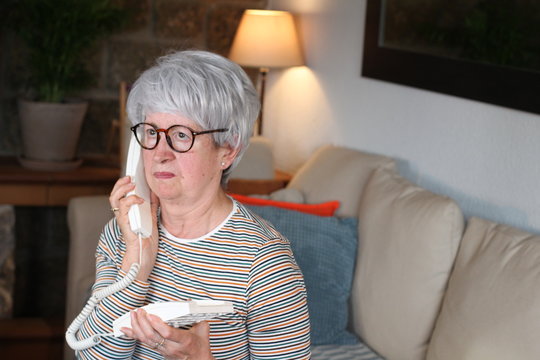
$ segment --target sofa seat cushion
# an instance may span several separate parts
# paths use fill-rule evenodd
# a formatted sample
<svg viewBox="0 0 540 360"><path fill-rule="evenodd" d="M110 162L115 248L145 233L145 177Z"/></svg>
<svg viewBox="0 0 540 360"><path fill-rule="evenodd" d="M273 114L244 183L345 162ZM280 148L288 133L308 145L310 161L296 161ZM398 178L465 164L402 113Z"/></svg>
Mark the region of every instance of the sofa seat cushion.
<svg viewBox="0 0 540 360"><path fill-rule="evenodd" d="M517 359L540 359L540 236L530 234L512 227L477 218L471 218L461 244L444 302L428 351L428 360L459 359L463 360L482 359L498 360Z"/></svg>
<svg viewBox="0 0 540 360"><path fill-rule="evenodd" d="M358 342L357 338L346 329L349 320L348 309L357 245L357 230L358 218L323 217L270 206L257 206L247 205L251 210L274 225L276 229L290 241L294 256L303 274L307 290L311 327L311 340L313 345L332 344L349 344Z"/></svg>
<svg viewBox="0 0 540 360"><path fill-rule="evenodd" d="M386 359L424 359L428 344L442 301L464 228L464 220L460 209L450 198L432 193L411 183L393 171L385 169L377 169L365 187L360 206L359 221L359 246L355 279L353 284L354 328L363 340L375 351Z"/></svg>
<svg viewBox="0 0 540 360"><path fill-rule="evenodd" d="M312 360L385 360L363 343L356 343L358 344L346 345L328 345L312 346Z"/></svg>

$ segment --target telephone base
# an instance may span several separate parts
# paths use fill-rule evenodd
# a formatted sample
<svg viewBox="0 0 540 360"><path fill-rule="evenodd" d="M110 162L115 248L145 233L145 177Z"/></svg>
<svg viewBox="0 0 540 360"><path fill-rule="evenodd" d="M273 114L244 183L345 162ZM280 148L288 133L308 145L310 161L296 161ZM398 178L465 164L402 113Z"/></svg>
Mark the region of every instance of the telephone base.
<svg viewBox="0 0 540 360"><path fill-rule="evenodd" d="M178 301L154 303L142 307L147 313L156 315L166 322L170 325L177 328L194 324L203 321L209 320L229 314L234 313L234 308L232 303L227 301L205 300L193 300L189 301ZM120 337L125 335L120 329L123 327L131 327L130 311L117 319L113 323L113 331L115 337Z"/></svg>

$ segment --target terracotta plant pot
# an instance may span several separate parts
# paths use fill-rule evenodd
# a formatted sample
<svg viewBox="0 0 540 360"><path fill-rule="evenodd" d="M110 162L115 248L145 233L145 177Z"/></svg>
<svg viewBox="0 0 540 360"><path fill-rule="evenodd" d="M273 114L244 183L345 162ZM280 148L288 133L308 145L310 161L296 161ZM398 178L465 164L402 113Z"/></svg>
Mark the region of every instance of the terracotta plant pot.
<svg viewBox="0 0 540 360"><path fill-rule="evenodd" d="M64 170L78 166L81 161L75 157L81 128L88 106L88 102L55 103L37 102L20 99L19 104L19 115L21 123L21 129L23 149L23 153L20 159L23 166L43 170Z"/></svg>

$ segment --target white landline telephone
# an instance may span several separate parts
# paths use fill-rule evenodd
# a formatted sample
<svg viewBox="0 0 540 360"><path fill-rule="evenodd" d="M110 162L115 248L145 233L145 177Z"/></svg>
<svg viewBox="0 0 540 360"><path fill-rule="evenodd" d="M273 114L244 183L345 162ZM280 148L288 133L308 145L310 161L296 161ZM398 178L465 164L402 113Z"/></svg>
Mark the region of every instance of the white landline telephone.
<svg viewBox="0 0 540 360"><path fill-rule="evenodd" d="M81 312L73 321L66 331L65 335L66 341L73 350L83 350L98 344L103 336L114 336L119 337L125 335L120 331L121 327L130 326L129 312L116 319L113 323L113 333L101 334L96 334L86 339L77 340L76 334L84 322L90 315L92 311L102 299L124 289L131 284L138 274L140 267L140 263L134 263L124 278L117 282L95 292L90 298ZM142 307L149 313L157 315L172 326L179 327L214 318L234 311L233 303L226 301L204 300L193 300L191 301L175 301L150 304ZM126 166L126 175L131 177L136 186L134 191L130 192L127 196L135 194L144 199L144 203L131 206L128 214L131 230L139 236L139 241L144 237L149 237L152 233L152 218L150 200L150 190L146 181L143 164L141 157L142 149L132 133L129 147Z"/></svg>
<svg viewBox="0 0 540 360"><path fill-rule="evenodd" d="M141 157L142 148L139 145L133 134L131 137L127 158L126 171L126 175L131 177L136 186L134 190L126 195L137 195L144 199L144 203L133 205L128 212L130 226L132 231L146 238L152 234L152 220L150 196L150 190L146 181L143 164Z"/></svg>

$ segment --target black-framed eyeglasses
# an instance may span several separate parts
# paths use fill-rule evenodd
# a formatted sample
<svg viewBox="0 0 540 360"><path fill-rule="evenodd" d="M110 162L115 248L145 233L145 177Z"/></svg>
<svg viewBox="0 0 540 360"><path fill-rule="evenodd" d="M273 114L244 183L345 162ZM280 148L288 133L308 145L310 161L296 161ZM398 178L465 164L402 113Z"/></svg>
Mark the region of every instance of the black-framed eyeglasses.
<svg viewBox="0 0 540 360"><path fill-rule="evenodd" d="M177 152L182 153L189 151L193 146L196 136L206 134L218 132L225 132L229 130L225 128L201 131L197 132L188 127L181 125L174 125L166 129L161 129L151 124L142 122L130 128L142 148L149 150L156 148L160 139L159 133L164 133L167 142L171 149Z"/></svg>

